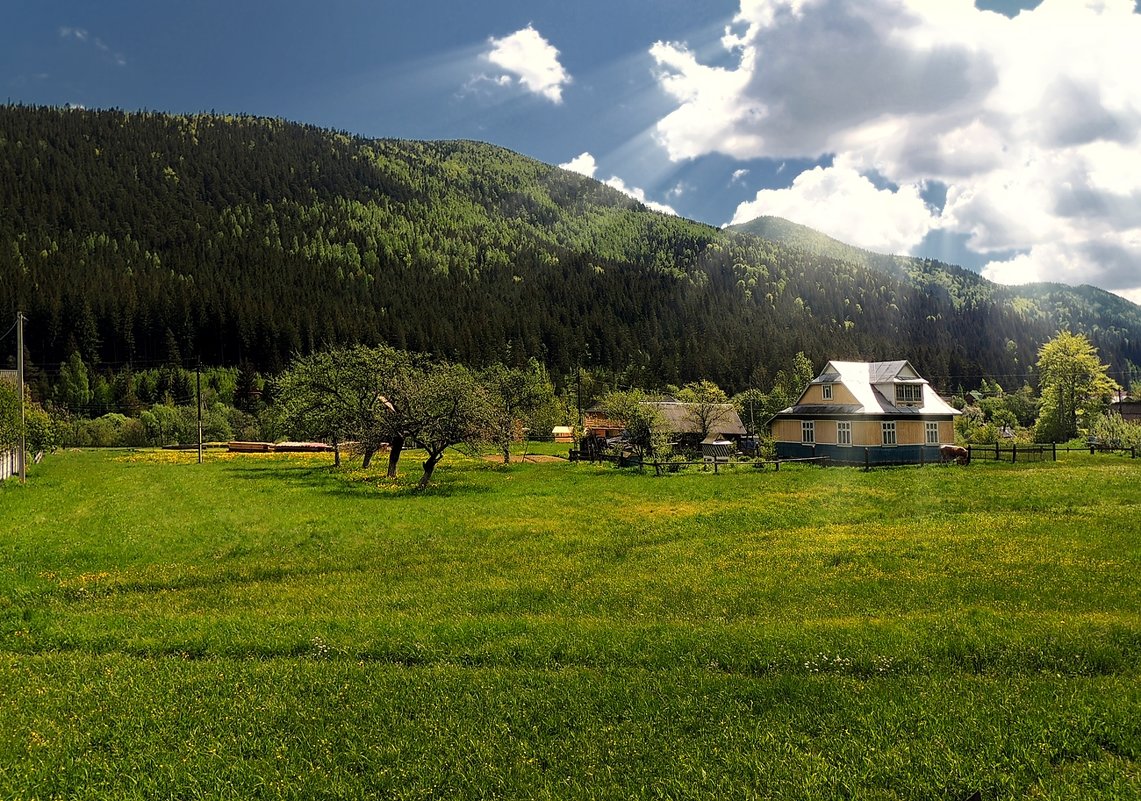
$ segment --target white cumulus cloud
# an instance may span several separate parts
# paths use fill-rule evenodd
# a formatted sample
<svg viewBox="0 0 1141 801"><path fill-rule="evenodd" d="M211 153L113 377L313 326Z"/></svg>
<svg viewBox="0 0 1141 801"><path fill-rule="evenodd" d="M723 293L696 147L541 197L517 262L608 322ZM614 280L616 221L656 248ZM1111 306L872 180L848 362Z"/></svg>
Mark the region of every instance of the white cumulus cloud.
<svg viewBox="0 0 1141 801"><path fill-rule="evenodd" d="M562 168L593 178L597 169L596 161L593 155L587 151L566 162L559 165Z"/></svg>
<svg viewBox="0 0 1141 801"><path fill-rule="evenodd" d="M503 38L494 38L489 39L490 49L484 56L487 61L503 70L504 73L492 79L502 82L503 78L516 82L529 91L557 104L562 102L562 89L573 80L559 61L559 51L529 24L528 26Z"/></svg>
<svg viewBox="0 0 1141 801"><path fill-rule="evenodd" d="M737 209L732 223L742 223L763 215L773 215L799 221L810 219L813 227L839 240L869 249L898 253L905 252L932 229L935 219L920 195L920 187L913 185L894 190L877 188L868 178L849 166L835 165L827 168L820 167L801 173L789 188L759 191L754 200L742 203Z"/></svg>
<svg viewBox="0 0 1141 801"><path fill-rule="evenodd" d="M704 64L684 43L658 43L651 49L661 86L674 102L673 110L657 122L656 135L673 160L719 153L741 159L833 159L833 166L804 172L786 189L765 190L739 207L733 220L777 213L872 249L907 253L933 229L967 235L968 246L980 254L1019 252L1014 258L990 263L985 274L1000 281L1048 280L1099 285L1135 298L1141 290L1141 73L1141 19L1132 0L1048 0L1011 18L976 8L972 0L741 0L740 11L722 40L730 66ZM932 211L923 203L919 190L931 181L947 187L945 208ZM866 177L875 174L900 189L879 189Z"/></svg>
<svg viewBox="0 0 1141 801"><path fill-rule="evenodd" d="M601 182L639 201L652 210L677 216L677 212L669 205L650 200L643 189L629 185L622 179L614 175ZM588 177L594 178L597 170L597 163L593 155L588 152L584 152L569 161L559 165L561 168L576 172ZM681 194L679 187L675 187L676 194Z"/></svg>

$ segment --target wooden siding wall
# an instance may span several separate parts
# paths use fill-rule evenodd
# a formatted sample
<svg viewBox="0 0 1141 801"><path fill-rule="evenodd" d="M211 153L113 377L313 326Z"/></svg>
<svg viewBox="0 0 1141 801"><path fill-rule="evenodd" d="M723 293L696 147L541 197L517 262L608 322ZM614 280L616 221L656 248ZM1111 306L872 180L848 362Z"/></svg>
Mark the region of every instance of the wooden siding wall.
<svg viewBox="0 0 1141 801"><path fill-rule="evenodd" d="M807 389L804 396L798 403L805 405L825 405L829 404L848 405L859 405L859 402L851 392L842 383L832 383L832 398L828 400L823 399L823 384L811 384Z"/></svg>
<svg viewBox="0 0 1141 801"><path fill-rule="evenodd" d="M852 445L862 447L882 446L882 432L881 419L873 420L852 420ZM896 445L926 445L926 420L896 420ZM772 430L774 441L797 443L802 441L801 419L783 419L774 422ZM819 444L837 444L837 420L815 420L814 440ZM939 429L939 444L954 444L953 421L938 421Z"/></svg>

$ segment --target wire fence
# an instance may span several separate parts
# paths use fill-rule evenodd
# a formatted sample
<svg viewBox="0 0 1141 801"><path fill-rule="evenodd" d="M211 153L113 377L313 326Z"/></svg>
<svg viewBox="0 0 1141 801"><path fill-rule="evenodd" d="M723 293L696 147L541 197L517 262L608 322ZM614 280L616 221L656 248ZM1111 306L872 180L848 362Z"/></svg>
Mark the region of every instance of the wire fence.
<svg viewBox="0 0 1141 801"><path fill-rule="evenodd" d="M1136 447L1118 447L1096 442L1091 442L1083 447L1062 446L1052 443L1017 444L1001 445L997 443L990 445L968 445L967 449L971 459L977 459L987 461L1003 461L1013 463L1047 461L1057 461L1058 452L1084 452L1088 450L1090 455L1103 454L1117 454L1137 458Z"/></svg>
<svg viewBox="0 0 1141 801"><path fill-rule="evenodd" d="M1027 462L1056 461L1058 448L1055 444L1022 444L1012 443L1007 447L996 443L992 445L968 445L967 450L970 460L997 461L1003 461L1012 463Z"/></svg>
<svg viewBox="0 0 1141 801"><path fill-rule="evenodd" d="M715 473L726 470L779 470L782 464L813 464L821 466L837 466L860 467L866 470L881 468L946 464L955 462L968 464L972 460L1004 462L1015 464L1057 461L1059 452L1090 450L1090 455L1116 453L1136 459L1136 448L1115 448L1095 443L1082 447L1059 446L1053 443L997 444L990 445L969 445L958 450L967 458L961 460L953 453L943 454L930 459L922 448L917 458L885 459L883 453L873 453L871 448L853 449L844 460L828 456L793 457L772 459L728 458L706 458L699 460L672 459L662 460L631 453L602 452L591 449L572 449L568 457L571 462L582 461L611 463L624 468L653 469L656 475L681 472L693 468Z"/></svg>

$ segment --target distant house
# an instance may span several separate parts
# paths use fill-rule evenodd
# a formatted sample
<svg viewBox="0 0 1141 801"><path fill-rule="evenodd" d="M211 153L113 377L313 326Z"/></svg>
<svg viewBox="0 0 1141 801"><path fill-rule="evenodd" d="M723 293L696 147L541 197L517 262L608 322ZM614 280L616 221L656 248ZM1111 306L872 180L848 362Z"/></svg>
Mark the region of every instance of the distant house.
<svg viewBox="0 0 1141 801"><path fill-rule="evenodd" d="M916 463L939 460L939 446L954 443L954 416L960 413L941 398L907 361L875 362L852 362L832 361L810 382L794 405L777 413L770 422L778 458L825 456L840 463Z"/></svg>
<svg viewBox="0 0 1141 801"><path fill-rule="evenodd" d="M1132 422L1141 422L1141 401L1135 400L1118 400L1110 404L1110 410L1118 413L1125 421Z"/></svg>
<svg viewBox="0 0 1141 801"><path fill-rule="evenodd" d="M644 405L656 408L664 423L666 430L680 442L695 447L704 439L736 441L745 434L746 430L736 409L732 404L714 404L706 405L685 403L674 401L646 402ZM585 411L584 419L584 435L607 439L622 435L625 422L609 418L601 408L597 407ZM702 416L708 424L708 434L702 435Z"/></svg>

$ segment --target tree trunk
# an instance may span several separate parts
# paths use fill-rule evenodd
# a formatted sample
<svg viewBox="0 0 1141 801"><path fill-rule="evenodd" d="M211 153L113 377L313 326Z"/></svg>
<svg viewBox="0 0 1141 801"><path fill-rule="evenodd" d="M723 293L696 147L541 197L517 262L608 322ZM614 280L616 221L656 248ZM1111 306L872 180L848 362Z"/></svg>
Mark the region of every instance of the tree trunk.
<svg viewBox="0 0 1141 801"><path fill-rule="evenodd" d="M404 436L391 437L387 476L389 478L396 478L397 474L397 466L404 443Z"/></svg>
<svg viewBox="0 0 1141 801"><path fill-rule="evenodd" d="M418 484L417 489L422 490L426 488L429 483L434 470L436 466L442 458L444 451L436 453L430 453L429 457L423 464L423 474Z"/></svg>
<svg viewBox="0 0 1141 801"><path fill-rule="evenodd" d="M333 443L334 451L334 467L340 467L341 461L340 445L338 440L335 438Z"/></svg>
<svg viewBox="0 0 1141 801"><path fill-rule="evenodd" d="M371 460L376 451L375 446L365 446L363 452L362 469L368 469L371 463Z"/></svg>

